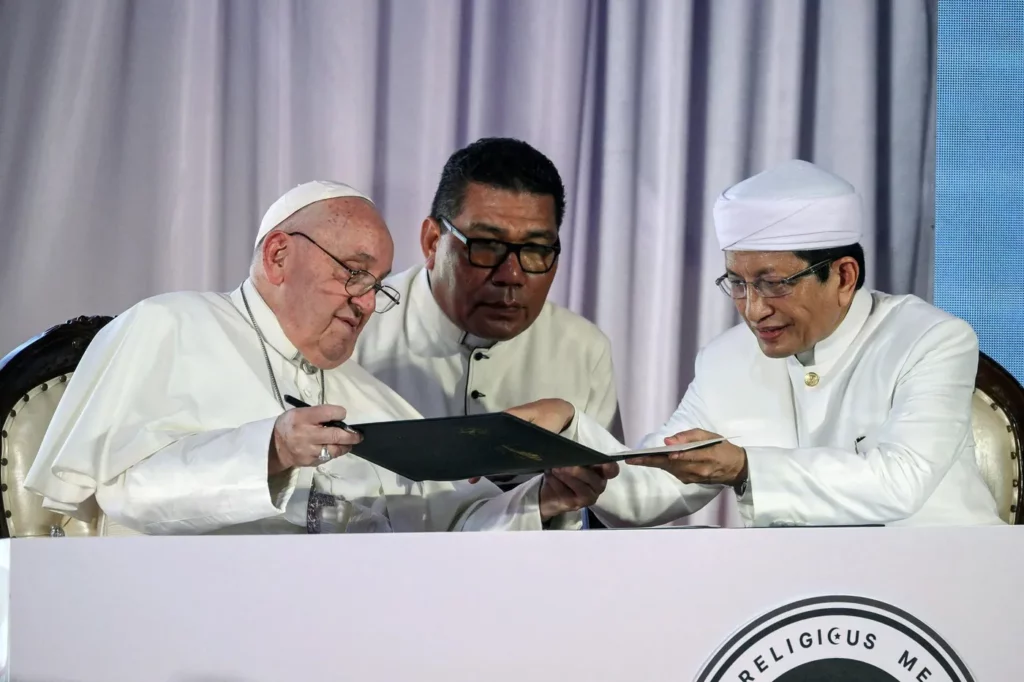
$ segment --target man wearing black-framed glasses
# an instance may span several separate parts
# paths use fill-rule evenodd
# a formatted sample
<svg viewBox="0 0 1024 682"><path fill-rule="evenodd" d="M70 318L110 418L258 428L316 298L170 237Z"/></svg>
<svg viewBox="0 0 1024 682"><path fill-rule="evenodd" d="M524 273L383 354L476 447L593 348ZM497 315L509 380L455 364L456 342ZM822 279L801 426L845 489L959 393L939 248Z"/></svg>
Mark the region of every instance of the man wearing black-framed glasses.
<svg viewBox="0 0 1024 682"><path fill-rule="evenodd" d="M558 268L562 245L559 233L565 211L565 191L556 167L548 158L525 142L504 138L486 138L454 153L445 164L429 213L421 225L420 244L426 262L388 279L388 284L396 288L404 301L398 314L372 319L358 343L355 357L361 365L398 392L426 416L453 416L505 410L540 399L559 398L569 402L607 429L620 433L610 341L592 322L546 299Z"/></svg>

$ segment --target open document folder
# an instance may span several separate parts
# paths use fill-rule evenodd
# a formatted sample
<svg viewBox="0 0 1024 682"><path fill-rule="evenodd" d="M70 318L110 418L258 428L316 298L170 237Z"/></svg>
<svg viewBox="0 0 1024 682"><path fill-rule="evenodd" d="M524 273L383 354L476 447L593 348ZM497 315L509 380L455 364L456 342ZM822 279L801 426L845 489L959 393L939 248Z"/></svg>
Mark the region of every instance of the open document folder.
<svg viewBox="0 0 1024 682"><path fill-rule="evenodd" d="M665 446L606 455L504 412L478 415L358 424L350 424L351 428L363 434L364 440L352 450L353 454L413 481L453 481L486 476L533 474L560 467L596 465L643 455L687 451L723 442L722 438L674 446Z"/></svg>

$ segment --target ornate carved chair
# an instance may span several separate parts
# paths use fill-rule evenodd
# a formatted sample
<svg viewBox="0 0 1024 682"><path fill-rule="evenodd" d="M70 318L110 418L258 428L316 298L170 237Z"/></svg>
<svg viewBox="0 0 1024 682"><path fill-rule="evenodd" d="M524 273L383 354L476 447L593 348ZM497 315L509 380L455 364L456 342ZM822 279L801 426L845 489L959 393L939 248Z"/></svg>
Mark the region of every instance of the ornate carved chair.
<svg viewBox="0 0 1024 682"><path fill-rule="evenodd" d="M17 348L0 361L0 421L2 425L0 436L0 500L4 521L0 526L0 537L69 536L96 535L96 522L87 523L42 509L42 498L26 490L23 484L68 381L96 333L113 318L105 316L77 318L53 327Z"/></svg>
<svg viewBox="0 0 1024 682"><path fill-rule="evenodd" d="M1024 480L1024 462L1020 446L1024 440L1024 388L1010 373L988 356L981 353L972 410L973 424L977 461L984 477L996 499L1001 517L1008 523L1024 525L1024 493L1022 487Z"/></svg>

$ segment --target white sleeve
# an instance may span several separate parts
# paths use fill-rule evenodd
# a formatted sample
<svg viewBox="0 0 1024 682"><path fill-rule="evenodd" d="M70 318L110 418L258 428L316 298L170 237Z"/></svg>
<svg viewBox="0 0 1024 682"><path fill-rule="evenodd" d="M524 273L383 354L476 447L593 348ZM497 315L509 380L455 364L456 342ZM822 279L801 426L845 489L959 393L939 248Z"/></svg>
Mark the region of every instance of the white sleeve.
<svg viewBox="0 0 1024 682"><path fill-rule="evenodd" d="M268 453L275 420L271 418L247 424L235 429L218 430L185 437L163 448L108 482L100 482L95 496L101 509L115 523L146 534L197 534L276 516L282 513L294 489L297 470L293 469L273 478L268 477Z"/></svg>
<svg viewBox="0 0 1024 682"><path fill-rule="evenodd" d="M741 505L741 511L754 526L789 525L846 525L887 523L904 519L919 511L951 467L971 435L971 405L978 360L977 337L967 323L957 320L940 323L925 333L908 358L896 384L888 419L858 448L845 449L828 447L791 449L764 447L746 447L753 505Z"/></svg>
<svg viewBox="0 0 1024 682"><path fill-rule="evenodd" d="M180 319L183 309L147 299L113 320L97 335L87 349L61 399L26 481L26 488L42 496L45 507L86 519L95 501L113 523L144 533L200 533L240 522L277 515L289 493L288 479L267 480L268 453L274 418L250 423L228 417L212 421L201 418L232 393L230 379L215 382L218 393L209 393L179 379L201 371L183 350L182 337L193 337L206 321L198 316L188 334L181 332ZM270 484L282 488L278 499L272 499Z"/></svg>
<svg viewBox="0 0 1024 682"><path fill-rule="evenodd" d="M538 476L519 485L515 488L504 493L478 500L459 517L451 530L466 531L486 531L543 530L545 526L541 519L539 499L543 476ZM582 527L582 512L558 515L546 527L553 529L573 530ZM498 489L485 479L476 484L462 482L456 483L458 487L469 486L474 488L485 485Z"/></svg>
<svg viewBox="0 0 1024 682"><path fill-rule="evenodd" d="M620 463L620 474L609 482L606 490L590 509L607 527L627 527L664 525L690 515L702 508L720 492L721 487L685 484L663 470ZM588 416L578 411L565 435L590 448L611 455L628 449ZM662 429L646 437L641 447L651 447L664 444L664 438L678 431ZM669 424L678 419L674 414ZM685 397L681 409L688 401Z"/></svg>

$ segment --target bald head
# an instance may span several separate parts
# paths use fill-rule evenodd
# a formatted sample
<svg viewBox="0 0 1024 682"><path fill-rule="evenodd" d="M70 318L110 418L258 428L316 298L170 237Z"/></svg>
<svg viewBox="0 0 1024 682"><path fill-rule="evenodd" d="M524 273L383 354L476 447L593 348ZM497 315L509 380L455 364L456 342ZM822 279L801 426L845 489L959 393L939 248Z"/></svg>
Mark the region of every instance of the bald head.
<svg viewBox="0 0 1024 682"><path fill-rule="evenodd" d="M266 233L257 247L251 273L256 288L279 320L285 333L306 359L324 370L337 367L350 357L359 333L374 310L376 293L372 290L353 296L347 287L353 271L366 271L379 281L391 271L393 257L393 243L387 227L374 205L367 199L355 196L346 196L319 200L300 208Z"/></svg>

